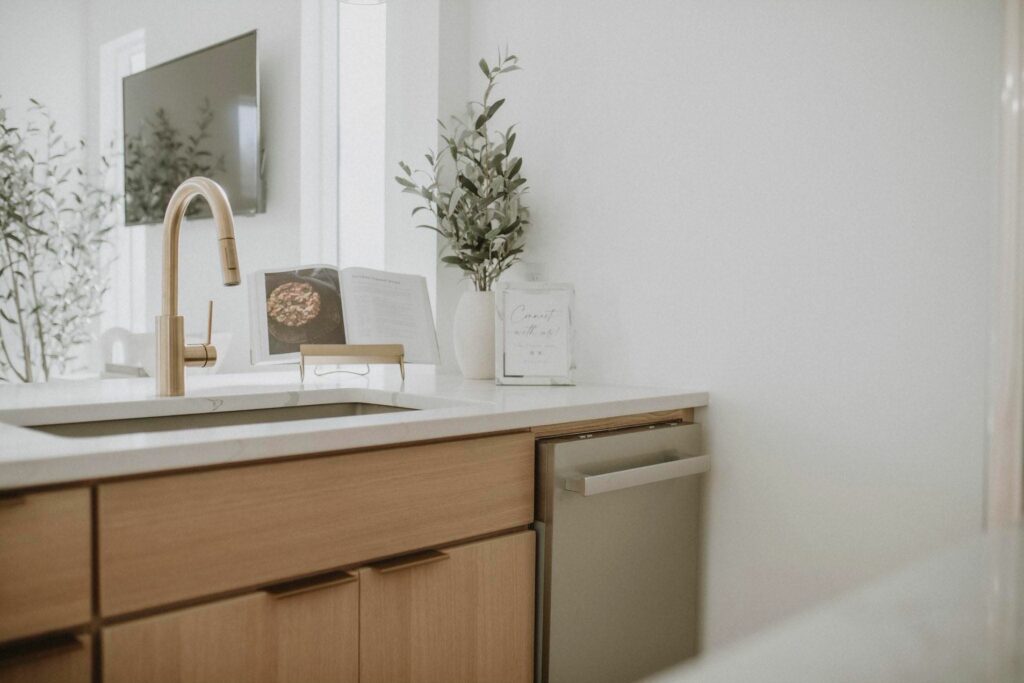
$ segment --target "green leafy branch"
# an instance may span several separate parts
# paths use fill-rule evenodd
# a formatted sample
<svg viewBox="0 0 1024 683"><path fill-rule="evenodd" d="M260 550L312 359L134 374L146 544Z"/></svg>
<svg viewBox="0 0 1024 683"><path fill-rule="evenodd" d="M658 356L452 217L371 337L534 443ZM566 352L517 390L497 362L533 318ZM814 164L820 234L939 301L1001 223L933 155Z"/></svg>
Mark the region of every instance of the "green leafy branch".
<svg viewBox="0 0 1024 683"><path fill-rule="evenodd" d="M428 168L414 170L402 161L399 165L404 174L394 177L406 193L417 195L423 202L412 210L412 216L424 210L433 217L433 221L416 226L435 231L445 240L448 253L440 260L465 272L479 291L489 291L498 277L518 260L524 249L524 233L530 222L528 209L521 201L528 189L526 179L521 176L523 159L513 155L516 138L515 125L492 133L488 124L505 103L505 99L491 100L500 75L520 70L516 55L500 53L493 64L481 59L478 65L487 82L482 99L468 103L466 117L453 117L449 127L441 122L443 149L424 155Z"/></svg>
<svg viewBox="0 0 1024 683"><path fill-rule="evenodd" d="M84 344L92 339L94 322L100 313L106 285L102 248L115 225L120 197L90 182L83 165L84 142L66 143L46 108L33 99L27 122L22 128L9 123L7 109L0 107L0 380L30 382L64 371ZM107 157L102 157L101 170L109 168Z"/></svg>

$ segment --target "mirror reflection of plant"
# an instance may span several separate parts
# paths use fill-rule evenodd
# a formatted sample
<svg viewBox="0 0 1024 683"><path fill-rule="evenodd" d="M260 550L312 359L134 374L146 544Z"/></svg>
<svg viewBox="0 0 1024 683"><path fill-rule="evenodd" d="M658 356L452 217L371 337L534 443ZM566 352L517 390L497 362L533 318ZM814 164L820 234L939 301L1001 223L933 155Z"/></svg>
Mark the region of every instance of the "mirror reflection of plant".
<svg viewBox="0 0 1024 683"><path fill-rule="evenodd" d="M194 176L204 176L216 179L217 175L225 171L225 159L223 155L216 158L207 147L211 136L209 129L216 115L207 99L199 108L194 134L183 137L182 132L171 123L165 109L158 108L152 119L146 118L135 133L125 136L125 182L126 222L130 224L161 221L166 207L175 189L185 180ZM202 203L193 202L189 207L186 215L193 216L203 211Z"/></svg>
<svg viewBox="0 0 1024 683"><path fill-rule="evenodd" d="M71 144L65 141L47 110L33 99L27 122L22 128L9 123L7 109L0 106L0 380L31 382L65 372L82 346L92 339L94 323L100 313L107 280L101 250L117 219L120 197L91 182L84 168L84 143ZM101 158L101 171L109 168L108 158Z"/></svg>
<svg viewBox="0 0 1024 683"><path fill-rule="evenodd" d="M516 55L500 54L492 65L482 58L478 64L488 82L481 100L468 103L466 118L453 117L450 128L441 123L445 148L425 156L430 169L413 171L405 162L399 163L404 175L395 177L405 193L419 195L425 202L411 211L413 215L424 209L434 215L435 223L416 226L433 230L444 238L451 253L442 257L442 261L464 271L479 291L489 291L498 277L516 262L523 251L524 230L529 224L529 211L522 203L522 196L527 190L526 179L521 176L522 159L512 155L516 134L513 126L492 136L487 125L506 100L490 101L499 75L520 69ZM453 164L454 180L447 181L446 162ZM424 176L424 182L417 182L417 175Z"/></svg>

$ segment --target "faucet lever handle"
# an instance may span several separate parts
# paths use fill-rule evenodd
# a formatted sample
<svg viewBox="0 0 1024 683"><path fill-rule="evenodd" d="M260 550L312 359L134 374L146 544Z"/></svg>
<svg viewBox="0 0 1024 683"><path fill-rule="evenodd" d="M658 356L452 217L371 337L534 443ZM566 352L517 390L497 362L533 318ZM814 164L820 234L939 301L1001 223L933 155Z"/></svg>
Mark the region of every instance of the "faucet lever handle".
<svg viewBox="0 0 1024 683"><path fill-rule="evenodd" d="M213 310L214 303L213 300L208 300L208 311L205 345L210 345L212 342L212 332Z"/></svg>
<svg viewBox="0 0 1024 683"><path fill-rule="evenodd" d="M205 342L198 344L186 344L184 347L184 365L187 367L206 367L214 365L217 359L217 350L212 344L213 300L208 301L208 310L206 334Z"/></svg>

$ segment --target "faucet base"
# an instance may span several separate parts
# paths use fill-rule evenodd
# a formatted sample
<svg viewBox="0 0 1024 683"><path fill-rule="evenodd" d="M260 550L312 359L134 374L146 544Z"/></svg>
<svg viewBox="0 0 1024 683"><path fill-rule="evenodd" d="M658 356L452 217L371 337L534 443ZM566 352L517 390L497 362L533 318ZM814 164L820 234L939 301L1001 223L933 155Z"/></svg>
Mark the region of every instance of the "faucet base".
<svg viewBox="0 0 1024 683"><path fill-rule="evenodd" d="M185 345L184 322L183 316L177 315L173 316L161 315L156 318L157 374L157 396L184 396L185 384Z"/></svg>

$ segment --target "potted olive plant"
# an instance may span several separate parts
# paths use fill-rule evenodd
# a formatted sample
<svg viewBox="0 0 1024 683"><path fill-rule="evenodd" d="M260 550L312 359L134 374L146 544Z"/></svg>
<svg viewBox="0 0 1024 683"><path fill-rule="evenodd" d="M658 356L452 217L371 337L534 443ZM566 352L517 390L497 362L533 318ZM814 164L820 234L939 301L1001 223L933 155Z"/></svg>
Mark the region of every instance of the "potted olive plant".
<svg viewBox="0 0 1024 683"><path fill-rule="evenodd" d="M453 334L456 357L463 375L468 378L485 379L494 377L494 297L492 289L499 276L516 262L523 251L524 230L529 225L529 211L522 203L527 181L521 175L522 159L513 155L516 134L513 125L502 131L491 131L490 122L506 100L492 97L499 76L519 69L516 55L500 54L493 64L481 58L479 66L487 81L482 100L468 103L466 117L453 117L450 127L441 122L443 147L436 153L426 153L427 169L413 171L407 163L399 163L404 175L395 176L405 192L419 196L423 203L412 210L412 215L425 210L434 217L431 223L417 226L435 231L444 239L446 250L441 262L461 269L474 286L473 291L464 292L456 308Z"/></svg>

